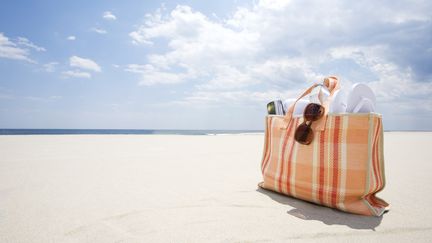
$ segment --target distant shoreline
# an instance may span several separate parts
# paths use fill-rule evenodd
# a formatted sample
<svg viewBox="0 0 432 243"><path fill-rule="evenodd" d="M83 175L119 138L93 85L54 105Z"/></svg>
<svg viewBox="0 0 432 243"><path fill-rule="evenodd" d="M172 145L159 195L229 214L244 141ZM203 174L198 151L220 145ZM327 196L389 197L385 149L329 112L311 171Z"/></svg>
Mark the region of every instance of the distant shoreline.
<svg viewBox="0 0 432 243"><path fill-rule="evenodd" d="M261 134L265 132L262 130L190 130L160 129L0 129L0 135L213 135L236 134Z"/></svg>
<svg viewBox="0 0 432 243"><path fill-rule="evenodd" d="M263 134L265 130L186 130L164 129L0 129L0 135L236 135L243 134L248 135L259 134ZM385 132L432 132L432 131L428 130L385 130Z"/></svg>

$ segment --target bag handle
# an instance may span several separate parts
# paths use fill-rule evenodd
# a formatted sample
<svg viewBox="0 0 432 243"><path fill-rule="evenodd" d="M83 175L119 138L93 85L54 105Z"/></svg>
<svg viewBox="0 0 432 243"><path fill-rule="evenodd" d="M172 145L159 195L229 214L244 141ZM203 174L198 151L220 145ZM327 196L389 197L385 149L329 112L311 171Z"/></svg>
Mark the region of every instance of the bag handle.
<svg viewBox="0 0 432 243"><path fill-rule="evenodd" d="M327 87L329 89L330 93L329 97L327 99L324 103L325 104L321 104L325 109L325 113L323 117L317 121L312 124L312 129L315 131L321 131L325 129L325 126L327 118L329 107L330 102L333 95L340 87L339 80L337 77L333 76L328 76L330 77L325 78L323 82L323 85ZM315 83L304 92L288 109L284 118L285 124L282 128L286 130L292 118L295 106L299 100L308 94L316 87L320 85L321 84Z"/></svg>

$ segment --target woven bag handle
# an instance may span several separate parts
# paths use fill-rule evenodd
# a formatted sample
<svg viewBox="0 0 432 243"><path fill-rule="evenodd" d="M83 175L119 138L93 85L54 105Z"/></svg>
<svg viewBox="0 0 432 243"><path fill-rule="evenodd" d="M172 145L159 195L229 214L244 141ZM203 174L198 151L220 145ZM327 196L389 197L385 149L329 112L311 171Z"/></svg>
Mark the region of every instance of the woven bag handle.
<svg viewBox="0 0 432 243"><path fill-rule="evenodd" d="M319 120L313 123L311 128L315 131L321 131L325 129L325 126L330 103L333 95L340 87L339 81L337 77L333 76L331 76L324 79L323 84L325 86L329 89L330 93L330 94L326 101L322 105L325 109L325 113L323 117ZM299 100L308 94L316 87L320 85L321 84L315 83L304 92L288 109L284 118L285 124L286 125L282 128L287 129L288 125L292 118L295 105L296 105Z"/></svg>

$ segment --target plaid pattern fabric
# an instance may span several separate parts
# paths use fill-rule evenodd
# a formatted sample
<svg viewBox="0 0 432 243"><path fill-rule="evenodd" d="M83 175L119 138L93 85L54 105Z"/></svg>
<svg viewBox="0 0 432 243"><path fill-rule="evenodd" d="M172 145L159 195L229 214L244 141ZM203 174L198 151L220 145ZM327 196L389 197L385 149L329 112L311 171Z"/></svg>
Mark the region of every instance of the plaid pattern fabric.
<svg viewBox="0 0 432 243"><path fill-rule="evenodd" d="M303 118L297 117L291 118L287 127L283 116L266 116L265 144L261 168L264 181L260 183L261 187L304 200L330 207L357 214L380 216L389 208L389 204L374 195L385 187L383 148L383 132L381 115L373 113L369 114L329 114L323 131L314 131L314 139L310 145L302 145L294 140L294 132L298 125L302 123Z"/></svg>

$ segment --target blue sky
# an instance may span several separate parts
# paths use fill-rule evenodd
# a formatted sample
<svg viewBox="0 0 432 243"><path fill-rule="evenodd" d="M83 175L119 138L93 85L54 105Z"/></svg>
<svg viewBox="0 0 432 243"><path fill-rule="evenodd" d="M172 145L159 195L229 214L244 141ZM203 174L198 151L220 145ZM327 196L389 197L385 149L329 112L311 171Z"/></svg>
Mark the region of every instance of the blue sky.
<svg viewBox="0 0 432 243"><path fill-rule="evenodd" d="M364 82L374 89L378 100L377 110L384 116L384 128L390 130L432 130L432 24L431 20L432 4L427 1L368 1L355 2L339 1L315 1L261 1L41 1L1 1L0 17L0 128L126 128L149 129L263 129L266 102L271 100L293 98L310 85L328 75L339 75L345 88L356 82Z"/></svg>

